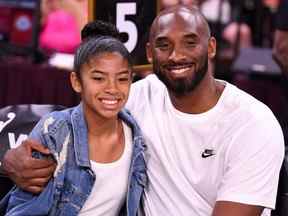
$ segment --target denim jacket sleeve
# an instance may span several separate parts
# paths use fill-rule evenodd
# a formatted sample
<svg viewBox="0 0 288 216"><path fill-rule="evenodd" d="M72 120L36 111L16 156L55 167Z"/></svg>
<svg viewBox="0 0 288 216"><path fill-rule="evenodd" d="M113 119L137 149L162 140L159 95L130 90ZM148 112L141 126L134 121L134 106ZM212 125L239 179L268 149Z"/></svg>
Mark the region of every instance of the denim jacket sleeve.
<svg viewBox="0 0 288 216"><path fill-rule="evenodd" d="M9 216L18 215L16 216L27 215L50 215L52 206L55 201L55 177L50 180L45 188L39 195L35 195L31 193L24 191L17 187L14 187L4 198L1 202L1 208L4 208L5 215ZM55 127L61 123L58 123L64 121L54 121L53 114L48 114L39 121L30 134L29 138L37 140L45 146L49 148L52 153L54 152L53 158L55 158L55 153L57 150L56 144L50 136L50 132L54 130L55 132ZM48 157L38 152L33 152L32 156L40 159Z"/></svg>

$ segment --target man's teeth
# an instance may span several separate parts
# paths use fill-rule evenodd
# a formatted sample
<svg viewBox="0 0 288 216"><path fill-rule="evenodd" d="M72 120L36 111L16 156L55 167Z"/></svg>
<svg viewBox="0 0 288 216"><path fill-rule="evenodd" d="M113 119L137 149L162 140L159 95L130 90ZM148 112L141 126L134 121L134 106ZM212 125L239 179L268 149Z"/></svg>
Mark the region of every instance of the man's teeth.
<svg viewBox="0 0 288 216"><path fill-rule="evenodd" d="M189 67L184 67L186 68L176 69L172 69L171 72L176 74L180 74L185 72L185 71L189 69Z"/></svg>
<svg viewBox="0 0 288 216"><path fill-rule="evenodd" d="M102 103L110 105L113 105L117 103L119 101L115 100L112 100L102 99Z"/></svg>

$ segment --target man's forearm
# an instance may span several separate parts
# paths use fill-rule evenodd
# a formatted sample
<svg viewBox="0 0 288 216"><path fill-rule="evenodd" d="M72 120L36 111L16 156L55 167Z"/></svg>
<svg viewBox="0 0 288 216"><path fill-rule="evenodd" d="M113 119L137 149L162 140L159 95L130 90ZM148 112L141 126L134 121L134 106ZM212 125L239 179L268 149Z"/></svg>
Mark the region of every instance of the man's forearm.
<svg viewBox="0 0 288 216"><path fill-rule="evenodd" d="M56 167L54 160L50 160L49 157L50 153L49 150L35 140L25 140L21 145L16 148L10 149L6 152L2 160L1 166L3 169L5 174L19 187L24 190L28 191L32 193L37 193L41 192L53 174ZM32 158L32 152L34 151L39 152L47 156L47 160Z"/></svg>
<svg viewBox="0 0 288 216"><path fill-rule="evenodd" d="M214 208L212 216L256 216L260 216L264 208L265 207L251 205L238 203L234 202L226 201L217 201Z"/></svg>

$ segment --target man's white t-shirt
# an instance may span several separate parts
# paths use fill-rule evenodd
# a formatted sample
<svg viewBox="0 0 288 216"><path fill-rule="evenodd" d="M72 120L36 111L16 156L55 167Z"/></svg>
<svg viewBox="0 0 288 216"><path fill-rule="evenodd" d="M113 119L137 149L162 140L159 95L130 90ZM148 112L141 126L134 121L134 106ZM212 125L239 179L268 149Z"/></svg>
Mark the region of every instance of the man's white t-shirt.
<svg viewBox="0 0 288 216"><path fill-rule="evenodd" d="M124 203L127 194L128 186L128 178L132 155L132 132L130 127L123 122L122 122L124 131L125 143L125 147L123 152L120 158L114 162L108 163L98 163L91 160L91 168L96 175L96 179L93 187L91 193L86 201L79 214L79 216L114 216L119 215L119 212Z"/></svg>
<svg viewBox="0 0 288 216"><path fill-rule="evenodd" d="M201 114L189 114L180 112L173 107L166 88L162 82L154 75L149 75L146 79L136 82L132 87L127 107L136 119L142 130L147 144L147 154L146 158L149 183L144 192L144 209L147 216L161 215L172 216L178 215L210 216L216 201L232 201L246 204L263 206L269 208L274 208L278 181L278 175L284 155L284 144L282 131L276 119L268 107L251 96L232 85L223 81L226 86L217 104L210 110Z"/></svg>

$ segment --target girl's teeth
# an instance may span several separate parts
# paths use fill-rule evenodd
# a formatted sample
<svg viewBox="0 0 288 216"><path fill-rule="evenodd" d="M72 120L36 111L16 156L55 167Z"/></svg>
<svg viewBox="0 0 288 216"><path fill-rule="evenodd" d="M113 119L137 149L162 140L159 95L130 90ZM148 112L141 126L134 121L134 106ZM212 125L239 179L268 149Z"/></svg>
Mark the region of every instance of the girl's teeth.
<svg viewBox="0 0 288 216"><path fill-rule="evenodd" d="M113 105L117 103L117 100L102 100L102 101L104 104Z"/></svg>

